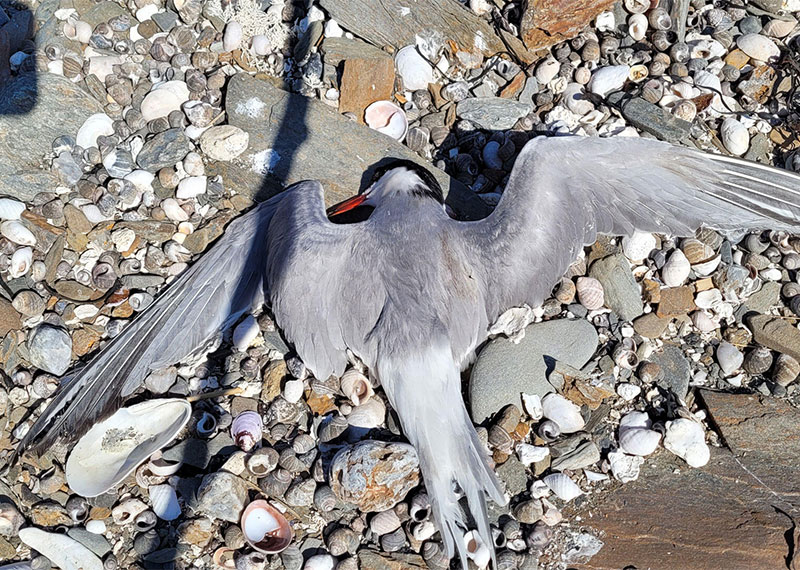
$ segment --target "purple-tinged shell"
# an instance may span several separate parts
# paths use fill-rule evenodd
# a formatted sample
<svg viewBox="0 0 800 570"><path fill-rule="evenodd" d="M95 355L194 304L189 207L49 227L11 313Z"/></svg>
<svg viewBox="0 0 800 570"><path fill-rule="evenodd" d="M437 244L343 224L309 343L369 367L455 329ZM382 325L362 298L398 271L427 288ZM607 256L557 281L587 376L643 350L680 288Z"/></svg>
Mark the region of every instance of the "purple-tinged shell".
<svg viewBox="0 0 800 570"><path fill-rule="evenodd" d="M262 439L262 420L260 415L254 411L245 411L236 416L231 425L231 434L237 446L247 452L251 451Z"/></svg>

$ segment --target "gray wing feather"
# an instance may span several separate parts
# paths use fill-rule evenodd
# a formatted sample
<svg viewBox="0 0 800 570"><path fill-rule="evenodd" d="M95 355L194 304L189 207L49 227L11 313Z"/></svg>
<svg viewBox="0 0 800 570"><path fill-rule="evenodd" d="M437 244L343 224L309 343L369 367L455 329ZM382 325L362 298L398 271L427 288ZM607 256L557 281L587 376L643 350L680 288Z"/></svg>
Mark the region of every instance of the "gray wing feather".
<svg viewBox="0 0 800 570"><path fill-rule="evenodd" d="M502 198L494 212L484 220L459 224L466 242L474 248L474 255L483 262L478 267L487 292L487 312L492 320L509 307L525 303L536 306L546 299L555 283L575 259L581 247L594 242L598 234L629 235L635 230L682 236L692 235L701 225L724 231L762 228L800 230L800 177L795 173L734 158L705 153L652 140L635 138L541 137L531 140L519 155Z"/></svg>
<svg viewBox="0 0 800 570"><path fill-rule="evenodd" d="M280 194L232 222L214 246L170 285L163 294L116 337L106 345L90 363L65 382L50 404L25 436L17 449L23 450L32 445L42 450L58 440L71 441L83 434L92 425L122 405L122 400L136 391L151 370L179 362L210 341L245 313L262 304L264 300L264 273L263 260L266 256L266 233L271 217L284 195Z"/></svg>

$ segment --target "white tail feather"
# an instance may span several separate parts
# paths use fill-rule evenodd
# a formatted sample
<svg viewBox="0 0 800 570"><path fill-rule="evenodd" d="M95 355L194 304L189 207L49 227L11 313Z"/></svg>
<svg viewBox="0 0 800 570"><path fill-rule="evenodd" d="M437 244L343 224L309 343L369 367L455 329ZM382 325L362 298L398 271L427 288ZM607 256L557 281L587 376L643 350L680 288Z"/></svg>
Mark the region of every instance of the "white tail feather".
<svg viewBox="0 0 800 570"><path fill-rule="evenodd" d="M405 435L417 450L424 483L431 501L433 513L450 557L458 550L463 566L467 567L463 536L468 524L459 502L459 488L467 500L468 508L483 542L491 547L492 543L484 497L488 494L496 503L503 504L507 501L494 471L489 467L484 447L480 442L463 403L460 387L460 375L449 348L434 346L422 353L381 360L378 369L378 375L392 405L398 413Z"/></svg>

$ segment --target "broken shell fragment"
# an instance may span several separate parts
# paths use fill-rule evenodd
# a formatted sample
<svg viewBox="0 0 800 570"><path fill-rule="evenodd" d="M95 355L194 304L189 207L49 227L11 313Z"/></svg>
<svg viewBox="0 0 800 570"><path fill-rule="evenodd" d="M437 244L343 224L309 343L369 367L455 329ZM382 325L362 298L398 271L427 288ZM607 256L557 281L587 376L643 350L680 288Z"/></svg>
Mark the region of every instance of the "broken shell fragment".
<svg viewBox="0 0 800 570"><path fill-rule="evenodd" d="M169 443L187 423L191 416L191 406L188 401L177 399L157 399L143 402L118 411L107 419L95 425L78 441L67 460L65 472L68 485L77 494L87 497L97 496L111 489L154 453Z"/></svg>
<svg viewBox="0 0 800 570"><path fill-rule="evenodd" d="M262 422L261 417L256 411L245 411L236 416L231 425L231 434L234 441L238 447L247 452L251 451L261 440L262 436Z"/></svg>
<svg viewBox="0 0 800 570"><path fill-rule="evenodd" d="M464 543L468 558L473 561L478 568L483 568L487 567L491 558L491 552L479 535L478 531L473 530L466 533L464 537Z"/></svg>
<svg viewBox="0 0 800 570"><path fill-rule="evenodd" d="M666 423L666 432L664 440L665 448L682 458L692 467L701 467L707 464L710 458L710 450L705 441L705 435L701 424L686 418L681 418Z"/></svg>
<svg viewBox="0 0 800 570"><path fill-rule="evenodd" d="M549 393L542 400L543 411L544 417L555 422L558 426L561 433L573 433L581 430L586 423L580 413L580 408L565 397L554 393Z"/></svg>
<svg viewBox="0 0 800 570"><path fill-rule="evenodd" d="M265 500L252 501L245 509L241 519L241 528L246 540L254 549L267 554L274 554L284 551L289 545L293 537L293 531L283 514Z"/></svg>
<svg viewBox="0 0 800 570"><path fill-rule="evenodd" d="M397 105L389 101L376 101L368 106L365 111L364 120L369 127L377 131L387 135L401 142L406 135L408 128L408 120L403 110Z"/></svg>

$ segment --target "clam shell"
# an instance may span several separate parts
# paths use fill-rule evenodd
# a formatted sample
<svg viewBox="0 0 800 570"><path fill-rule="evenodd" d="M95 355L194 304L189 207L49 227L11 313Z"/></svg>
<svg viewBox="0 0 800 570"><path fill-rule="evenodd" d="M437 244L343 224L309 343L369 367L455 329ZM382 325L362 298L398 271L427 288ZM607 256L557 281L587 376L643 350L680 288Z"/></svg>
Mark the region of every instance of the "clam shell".
<svg viewBox="0 0 800 570"><path fill-rule="evenodd" d="M114 134L113 120L104 113L97 113L88 117L78 131L76 138L76 144L85 149L98 147L97 140L98 136L109 136Z"/></svg>
<svg viewBox="0 0 800 570"><path fill-rule="evenodd" d="M233 549L225 547L220 547L214 552L213 559L214 563L219 567L228 570L236 570L236 565L234 559L236 551Z"/></svg>
<svg viewBox="0 0 800 570"><path fill-rule="evenodd" d="M89 549L77 541L63 534L46 532L36 528L31 527L21 529L18 534L21 541L28 546L47 557L53 564L62 570L105 570L102 561Z"/></svg>
<svg viewBox="0 0 800 570"><path fill-rule="evenodd" d="M691 467L701 467L709 462L711 452L705 442L705 437L702 426L697 422L684 418L680 418L666 423L666 432L664 440L664 447L685 460Z"/></svg>
<svg viewBox="0 0 800 570"><path fill-rule="evenodd" d="M483 568L487 567L491 559L491 550L484 542L480 536L479 532L475 530L471 530L464 534L464 544L468 558L474 562L479 568Z"/></svg>
<svg viewBox="0 0 800 570"><path fill-rule="evenodd" d="M716 255L705 261L692 265L692 269L695 273L697 275L701 277L705 277L710 275L717 269L720 264L721 260L721 255Z"/></svg>
<svg viewBox="0 0 800 570"><path fill-rule="evenodd" d="M735 119L729 117L724 120L720 128L720 133L722 141L726 149L733 155L740 156L747 152L750 144L750 137L747 128L740 122Z"/></svg>
<svg viewBox="0 0 800 570"><path fill-rule="evenodd" d="M631 261L640 261L646 259L652 250L656 248L657 241L654 235L650 233L635 231L632 235L622 238L622 246L623 254Z"/></svg>
<svg viewBox="0 0 800 570"><path fill-rule="evenodd" d="M716 357L719 364L726 376L732 374L736 371L741 368L744 358L743 354L736 346L726 341L722 341L718 347L716 353Z"/></svg>
<svg viewBox="0 0 800 570"><path fill-rule="evenodd" d="M335 570L337 560L329 554L318 554L309 558L305 563L302 570Z"/></svg>
<svg viewBox="0 0 800 570"><path fill-rule="evenodd" d="M402 108L390 101L376 101L368 106L365 111L364 118L365 122L370 128L387 135L401 142L408 132L408 120Z"/></svg>
<svg viewBox="0 0 800 570"><path fill-rule="evenodd" d="M596 310L601 308L604 303L604 292L601 283L596 279L589 277L581 277L577 279L576 288L578 298L581 304L589 310Z"/></svg>
<svg viewBox="0 0 800 570"><path fill-rule="evenodd" d="M166 117L173 111L180 111L183 104L189 100L189 90L185 83L181 81L169 81L155 85L142 101L140 110L145 121L149 121L161 117Z"/></svg>
<svg viewBox="0 0 800 570"><path fill-rule="evenodd" d="M764 35L753 33L740 35L736 41L738 47L748 56L756 60L764 62L774 61L780 58L780 49L774 41Z"/></svg>
<svg viewBox="0 0 800 570"><path fill-rule="evenodd" d="M0 198L0 220L19 220L22 213L25 211L26 207L24 203L10 198Z"/></svg>
<svg viewBox="0 0 800 570"><path fill-rule="evenodd" d="M692 265L706 261L710 259L714 256L714 250L706 244L695 238L684 239L681 245L681 249L689 262Z"/></svg>
<svg viewBox="0 0 800 570"><path fill-rule="evenodd" d="M19 221L12 220L0 223L0 234L15 244L26 246L32 246L36 245L36 239L32 232L29 230Z"/></svg>
<svg viewBox="0 0 800 570"><path fill-rule="evenodd" d="M672 287L680 286L688 277L691 270L691 265L683 251L676 249L670 256L661 271L662 279L667 286Z"/></svg>
<svg viewBox="0 0 800 570"><path fill-rule="evenodd" d="M563 501L568 502L584 493L577 484L568 476L562 473L554 473L543 478L544 482L553 493Z"/></svg>
<svg viewBox="0 0 800 570"><path fill-rule="evenodd" d="M29 270L33 261L33 251L31 247L23 247L15 251L11 257L8 270L9 274L12 278L17 278L26 274Z"/></svg>
<svg viewBox="0 0 800 570"><path fill-rule="evenodd" d="M341 378L340 388L343 394L352 402L354 406L359 406L363 404L373 396L374 391L368 378L356 369L348 369Z"/></svg>
<svg viewBox="0 0 800 570"><path fill-rule="evenodd" d="M614 66L609 66L598 68L593 74L588 86L589 90L593 93L603 97L610 92L619 90L629 78L630 71L630 67L626 65L618 65Z"/></svg>
<svg viewBox="0 0 800 570"><path fill-rule="evenodd" d="M704 333L710 332L716 329L718 326L704 310L699 310L692 313L691 317L693 325L699 330Z"/></svg>
<svg viewBox="0 0 800 570"><path fill-rule="evenodd" d="M427 89L429 84L434 82L432 66L417 52L416 47L412 45L404 47L398 51L395 57L395 64L397 71L403 82L403 86L407 89L413 91Z"/></svg>
<svg viewBox="0 0 800 570"><path fill-rule="evenodd" d="M373 398L361 405L354 408L351 413L347 416L347 420L350 426L368 429L371 429L379 426L384 422L386 414L386 408L381 399Z"/></svg>
<svg viewBox="0 0 800 570"><path fill-rule="evenodd" d="M254 411L244 411L236 416L231 425L231 435L236 445L245 451L250 451L262 440L262 429L263 423L260 415Z"/></svg>
<svg viewBox="0 0 800 570"><path fill-rule="evenodd" d="M780 354L776 360L773 378L776 383L782 386L787 386L796 380L800 374L800 363L794 358L786 354Z"/></svg>
<svg viewBox="0 0 800 570"><path fill-rule="evenodd" d="M91 497L99 495L112 488L152 455L170 442L187 423L191 415L191 404L181 399L154 399L121 409L105 420L95 425L78 441L68 458L65 471L67 482L72 491L82 496Z"/></svg>
<svg viewBox="0 0 800 570"><path fill-rule="evenodd" d="M260 552L268 554L278 553L286 549L292 541L293 531L283 514L265 500L257 500L250 503L243 512L240 525L246 540L251 547Z"/></svg>
<svg viewBox="0 0 800 570"><path fill-rule="evenodd" d="M370 520L370 528L378 537L396 530L401 527L401 522L394 509L389 509L378 513Z"/></svg>
<svg viewBox="0 0 800 570"><path fill-rule="evenodd" d="M174 487L166 484L149 487L148 492L152 509L153 511L160 519L168 521L174 520L180 516L181 510Z"/></svg>
<svg viewBox="0 0 800 570"><path fill-rule="evenodd" d="M542 400L542 404L544 417L556 423L562 433L574 433L584 428L585 422L580 412L580 408L565 397L555 393L548 393Z"/></svg>

